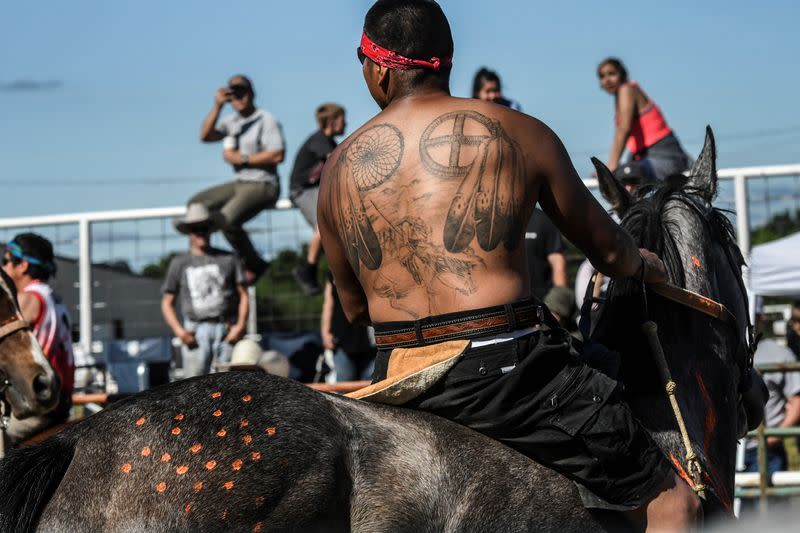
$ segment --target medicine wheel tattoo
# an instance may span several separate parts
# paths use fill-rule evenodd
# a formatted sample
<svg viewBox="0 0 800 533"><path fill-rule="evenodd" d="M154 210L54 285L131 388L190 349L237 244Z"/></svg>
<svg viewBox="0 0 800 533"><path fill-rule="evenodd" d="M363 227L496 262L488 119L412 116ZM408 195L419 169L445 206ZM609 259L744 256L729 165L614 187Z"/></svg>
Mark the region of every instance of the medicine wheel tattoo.
<svg viewBox="0 0 800 533"><path fill-rule="evenodd" d="M397 171L402 157L404 146L402 134L398 128L389 124L378 124L367 129L356 138L347 149L348 158L354 180L359 191L365 191L373 189L386 181Z"/></svg>
<svg viewBox="0 0 800 533"><path fill-rule="evenodd" d="M420 142L420 153L423 164L434 175L442 177L464 177L472 166L472 160L464 162L465 153L464 147L476 147L486 140L497 136L499 127L496 122L479 113L471 111L457 111L442 115L434 120L423 132ZM479 131L475 134L471 135L464 135L465 126ZM440 147L447 147L443 151Z"/></svg>
<svg viewBox="0 0 800 533"><path fill-rule="evenodd" d="M420 141L420 156L427 170L435 176L446 179L461 179L446 215L443 232L444 247L451 253L464 252L475 237L482 250L493 251L502 241L508 250L514 250L519 243L524 222L525 183L523 158L519 145L505 133L500 122L474 111L462 110L444 114L433 120L422 134Z"/></svg>

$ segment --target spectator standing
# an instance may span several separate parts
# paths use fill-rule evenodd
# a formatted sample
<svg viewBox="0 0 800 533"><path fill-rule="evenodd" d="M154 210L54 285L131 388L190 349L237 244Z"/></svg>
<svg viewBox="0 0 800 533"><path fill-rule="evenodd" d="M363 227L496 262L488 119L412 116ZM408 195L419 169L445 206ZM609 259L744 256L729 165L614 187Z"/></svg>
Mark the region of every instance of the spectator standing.
<svg viewBox="0 0 800 533"><path fill-rule="evenodd" d="M792 427L800 423L800 372L770 372L764 373L763 378L768 390L768 398L764 409L765 423L767 428L786 427ZM759 341L754 358L754 365L791 363L796 361L792 351L769 338L764 338ZM775 471L787 470L787 459L782 437L770 436L766 438L767 450L767 467L770 477ZM751 440L747 443L745 455L745 471L752 472L758 472L757 451L757 443ZM758 315L757 321L761 322L762 316Z"/></svg>
<svg viewBox="0 0 800 533"><path fill-rule="evenodd" d="M522 111L522 107L517 101L507 98L502 95L501 80L497 73L486 68L482 67L474 76L472 97L486 101L490 101L510 108L517 111Z"/></svg>
<svg viewBox="0 0 800 533"><path fill-rule="evenodd" d="M317 267L322 251L321 242L317 222L317 202L322 168L329 155L337 145L335 137L343 134L345 129L345 109L336 103L325 103L318 107L314 115L320 128L306 140L298 151L291 176L291 198L293 203L300 211L314 231L314 235L309 243L306 266L294 268L293 275L307 296L318 295L322 291L318 280Z"/></svg>
<svg viewBox="0 0 800 533"><path fill-rule="evenodd" d="M241 267L234 255L211 247L209 241L212 228L218 226L220 214L211 212L202 204L189 204L185 217L174 221L177 231L189 235L189 252L175 257L170 263L162 290L163 294L161 306L163 316L175 335L181 340L184 378L209 373L213 360L224 363L230 362L233 346L244 334L249 307L248 295L244 285ZM178 319L175 306L178 299L183 322Z"/></svg>
<svg viewBox="0 0 800 533"><path fill-rule="evenodd" d="M267 269L268 263L259 256L242 225L265 209L274 207L280 192L277 165L284 160L284 141L280 123L268 112L254 106L255 93L251 82L246 76L238 75L230 79L228 86L217 90L213 107L201 126L200 138L204 142L214 142L223 141L223 158L233 169L236 179L200 192L189 200L189 204L202 203L210 210L220 212L219 227L239 257L245 270L245 280L248 285L254 283ZM220 119L219 115L227 101L237 112Z"/></svg>
<svg viewBox="0 0 800 533"><path fill-rule="evenodd" d="M636 81L629 80L627 71L621 60L609 56L598 65L597 72L601 88L613 96L615 100L615 132L607 163L608 168L619 178L628 181L632 178L643 180L662 180L672 174L685 171L690 166L690 159L667 123L660 109ZM620 160L625 147L630 154L630 160L620 167Z"/></svg>
<svg viewBox="0 0 800 533"><path fill-rule="evenodd" d="M325 286L321 322L321 333L324 349L334 351L333 359L334 363L335 381L346 381L367 380L372 378L376 348L372 337L367 326L350 324L343 309L333 282L330 278Z"/></svg>
<svg viewBox="0 0 800 533"><path fill-rule="evenodd" d="M567 287L568 279L566 265L565 246L561 234L544 212L536 208L529 220L525 235L525 242L532 295L542 301L552 287Z"/></svg>
<svg viewBox="0 0 800 533"><path fill-rule="evenodd" d="M12 443L20 442L44 430L67 420L71 409L75 367L72 343L71 321L66 308L47 281L57 273L51 241L35 233L21 233L7 244L3 256L3 268L14 282L18 292L18 300L23 317L32 326L34 335L53 369L60 379L61 387L59 401L54 410L41 416L19 420L12 416L9 422L8 435Z"/></svg>

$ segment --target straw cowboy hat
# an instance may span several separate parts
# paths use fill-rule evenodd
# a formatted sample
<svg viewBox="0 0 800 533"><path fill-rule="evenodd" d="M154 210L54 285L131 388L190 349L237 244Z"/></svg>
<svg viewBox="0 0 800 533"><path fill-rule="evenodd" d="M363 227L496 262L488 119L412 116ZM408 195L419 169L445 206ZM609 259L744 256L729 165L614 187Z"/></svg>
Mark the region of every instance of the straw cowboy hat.
<svg viewBox="0 0 800 533"><path fill-rule="evenodd" d="M258 343L251 339L245 338L236 343L233 349L230 364L226 366L230 369L258 367L267 373L283 377L288 377L290 372L290 364L288 358L284 355L274 350L268 350L264 351Z"/></svg>
<svg viewBox="0 0 800 533"><path fill-rule="evenodd" d="M174 219L173 223L176 230L184 234L188 234L191 227L201 225L208 225L212 231L221 227L223 223L223 216L217 211L211 212L204 204L198 203L192 203L187 208L186 214L182 217Z"/></svg>

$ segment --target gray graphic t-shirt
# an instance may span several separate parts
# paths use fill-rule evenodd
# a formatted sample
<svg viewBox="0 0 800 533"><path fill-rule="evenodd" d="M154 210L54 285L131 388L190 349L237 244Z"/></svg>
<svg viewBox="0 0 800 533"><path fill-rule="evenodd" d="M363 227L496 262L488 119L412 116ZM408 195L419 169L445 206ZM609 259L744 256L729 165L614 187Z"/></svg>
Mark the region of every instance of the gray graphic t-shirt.
<svg viewBox="0 0 800 533"><path fill-rule="evenodd" d="M243 280L241 268L234 255L217 249L211 249L203 256L184 254L174 257L170 263L163 287L161 292L177 294L180 304L180 312L183 317L193 321L221 319L231 322L236 322L239 301L237 287Z"/></svg>
<svg viewBox="0 0 800 533"><path fill-rule="evenodd" d="M279 122L267 111L258 109L248 117L243 117L237 113L226 116L219 120L215 129L224 135L235 139L237 148L241 154L251 155L263 151L271 151L283 149L284 145L283 133ZM278 184L277 166L274 165L268 168L234 167L236 178L243 181L266 181Z"/></svg>

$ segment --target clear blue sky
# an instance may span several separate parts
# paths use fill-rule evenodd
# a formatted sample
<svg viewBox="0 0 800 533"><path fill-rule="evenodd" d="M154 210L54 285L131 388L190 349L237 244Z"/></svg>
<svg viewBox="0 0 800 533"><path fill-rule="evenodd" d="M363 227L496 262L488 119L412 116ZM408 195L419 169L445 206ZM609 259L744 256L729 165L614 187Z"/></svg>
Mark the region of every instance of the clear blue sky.
<svg viewBox="0 0 800 533"><path fill-rule="evenodd" d="M346 106L351 131L378 111L364 87L354 52L370 0L240 1L234 3L213 1L62 2L53 0L4 3L0 30L0 217L180 205L192 192L230 178L219 147L198 142L199 123L211 107L214 91L236 72L250 75L257 89L257 104L273 112L284 126L289 151L280 171L285 183L297 148L314 129L313 108L323 101L334 100ZM485 64L501 73L506 95L520 101L526 111L546 121L562 138L582 175L588 176L590 155L605 157L612 133L613 100L596 86L595 65L603 56L616 55L625 60L632 75L660 105L688 150L697 153L705 124L712 124L718 136L721 167L800 162L800 114L798 110L797 23L800 18L798 1L573 2L441 0L453 28L456 50L451 90L457 95L468 95L474 70Z"/></svg>

